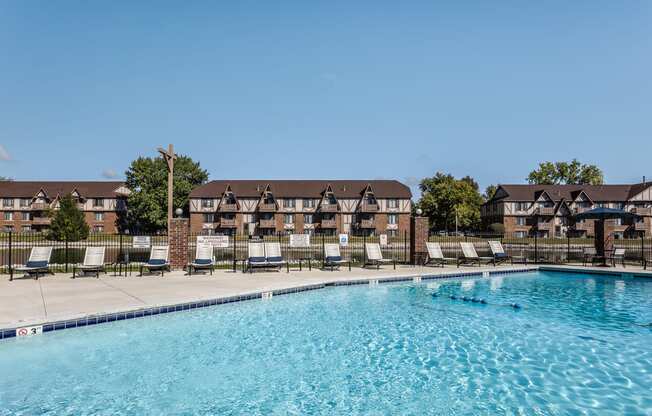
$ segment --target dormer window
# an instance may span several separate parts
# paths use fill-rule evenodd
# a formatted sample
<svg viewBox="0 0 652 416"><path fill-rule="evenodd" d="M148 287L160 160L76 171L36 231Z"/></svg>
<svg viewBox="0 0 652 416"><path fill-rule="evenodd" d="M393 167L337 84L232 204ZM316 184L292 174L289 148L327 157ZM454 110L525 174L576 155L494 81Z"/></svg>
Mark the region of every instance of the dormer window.
<svg viewBox="0 0 652 416"><path fill-rule="evenodd" d="M398 199L394 199L389 199L388 202L388 208L391 209L397 209L399 205L399 203Z"/></svg>
<svg viewBox="0 0 652 416"><path fill-rule="evenodd" d="M274 198L272 194L268 192L267 194L266 192L263 198L263 203L266 204L272 204L275 202Z"/></svg>
<svg viewBox="0 0 652 416"><path fill-rule="evenodd" d="M26 198L21 198L20 201L20 207L28 207L30 204L31 200Z"/></svg>
<svg viewBox="0 0 652 416"><path fill-rule="evenodd" d="M286 208L295 208L295 199L284 199L283 202L283 207Z"/></svg>
<svg viewBox="0 0 652 416"><path fill-rule="evenodd" d="M93 207L103 207L104 205L104 199L102 198L94 198L93 201Z"/></svg>
<svg viewBox="0 0 652 416"><path fill-rule="evenodd" d="M237 202L233 193L229 192L230 193L225 194L224 201L225 204L234 204Z"/></svg>
<svg viewBox="0 0 652 416"><path fill-rule="evenodd" d="M202 208L212 208L213 206L213 199L206 199L206 198L201 200L201 204Z"/></svg>
<svg viewBox="0 0 652 416"><path fill-rule="evenodd" d="M3 198L3 207L13 207L14 203L14 202L13 198Z"/></svg>

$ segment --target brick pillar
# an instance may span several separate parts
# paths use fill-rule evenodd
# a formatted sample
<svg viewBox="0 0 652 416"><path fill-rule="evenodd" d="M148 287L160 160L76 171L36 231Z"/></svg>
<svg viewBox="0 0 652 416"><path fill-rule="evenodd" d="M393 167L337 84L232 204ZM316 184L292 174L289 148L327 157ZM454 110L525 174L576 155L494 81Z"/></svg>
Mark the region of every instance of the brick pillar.
<svg viewBox="0 0 652 416"><path fill-rule="evenodd" d="M172 218L171 225L170 234L168 237L169 241L170 257L171 268L174 270L179 270L184 268L188 261L188 247L189 225L189 220L186 218Z"/></svg>
<svg viewBox="0 0 652 416"><path fill-rule="evenodd" d="M427 217L418 216L416 217L411 217L410 224L410 258L412 264L423 264L427 255L427 251L426 242L428 241L429 231L429 221Z"/></svg>

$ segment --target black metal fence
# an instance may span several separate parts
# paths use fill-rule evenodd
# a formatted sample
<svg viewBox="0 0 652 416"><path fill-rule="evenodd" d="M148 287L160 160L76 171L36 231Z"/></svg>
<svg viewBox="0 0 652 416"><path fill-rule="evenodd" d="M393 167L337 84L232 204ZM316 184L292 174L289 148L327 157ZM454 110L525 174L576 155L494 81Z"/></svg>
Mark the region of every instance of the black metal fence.
<svg viewBox="0 0 652 416"><path fill-rule="evenodd" d="M488 242L492 240L499 241L509 256L533 263L554 264L583 263L587 249L595 248L595 241L593 237L576 238L572 237L556 238L547 238L535 236L522 236L515 234L466 233L468 234L450 235L433 234L429 235L429 241L439 242L445 257L461 257L461 249L460 242L472 242L479 256L491 256L491 251ZM625 248L625 261L632 264L641 264L644 258L652 259L652 238L637 237L639 238L614 239L614 248Z"/></svg>

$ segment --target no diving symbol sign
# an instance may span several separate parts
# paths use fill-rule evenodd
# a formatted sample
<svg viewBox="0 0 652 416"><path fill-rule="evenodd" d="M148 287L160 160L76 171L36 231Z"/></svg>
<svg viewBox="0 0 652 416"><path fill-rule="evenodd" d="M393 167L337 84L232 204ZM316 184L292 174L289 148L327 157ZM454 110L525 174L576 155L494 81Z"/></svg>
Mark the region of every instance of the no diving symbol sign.
<svg viewBox="0 0 652 416"><path fill-rule="evenodd" d="M17 328L16 332L16 336L19 337L27 337L35 335L39 335L42 334L42 326L32 326L30 327L25 327Z"/></svg>

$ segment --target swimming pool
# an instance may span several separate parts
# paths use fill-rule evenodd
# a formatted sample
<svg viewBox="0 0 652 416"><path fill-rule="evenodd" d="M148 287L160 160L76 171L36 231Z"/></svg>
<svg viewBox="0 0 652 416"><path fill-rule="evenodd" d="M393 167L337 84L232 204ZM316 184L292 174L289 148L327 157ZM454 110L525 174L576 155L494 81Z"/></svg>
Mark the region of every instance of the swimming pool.
<svg viewBox="0 0 652 416"><path fill-rule="evenodd" d="M486 414L567 414L572 411L605 414L652 414L652 328L644 325L652 323L652 280L542 271L483 278L439 280L413 284L341 287L239 303L57 332L27 339L11 339L0 342L0 414L95 414L118 415L163 414ZM460 297L485 299L487 305L464 300ZM508 306L516 302L522 309Z"/></svg>

